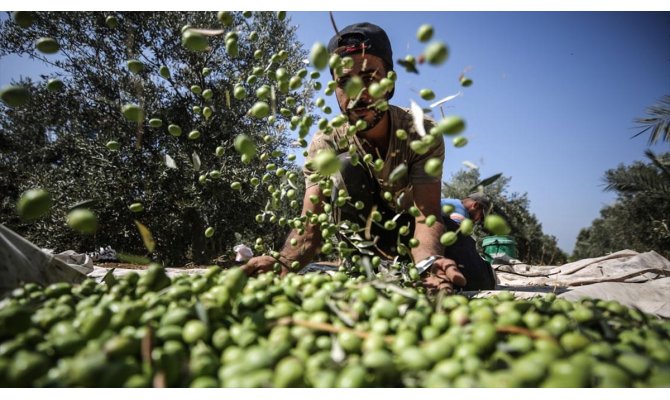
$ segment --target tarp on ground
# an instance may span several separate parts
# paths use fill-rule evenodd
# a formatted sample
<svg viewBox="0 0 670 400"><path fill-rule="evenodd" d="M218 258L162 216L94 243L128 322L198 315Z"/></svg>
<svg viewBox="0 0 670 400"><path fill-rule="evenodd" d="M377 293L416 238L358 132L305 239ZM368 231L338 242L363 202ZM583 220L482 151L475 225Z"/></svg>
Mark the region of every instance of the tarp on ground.
<svg viewBox="0 0 670 400"><path fill-rule="evenodd" d="M615 300L628 306L637 308L644 312L670 319L670 261L653 251L641 253L630 250L623 250L601 257L585 259L559 266L537 266L520 263L510 265L493 264L498 283L496 290L514 291L519 297L530 297L545 293L554 292L560 297L572 300L588 297L607 300ZM497 291L485 291L476 296L489 296Z"/></svg>
<svg viewBox="0 0 670 400"><path fill-rule="evenodd" d="M519 263L493 265L497 278L497 290L469 293L475 296L490 296L501 290L512 291L519 297L531 297L552 292L563 298L575 300L585 297L608 300L614 300L631 307L666 318L670 318L670 261L653 251L641 253L630 250L624 250L601 257L585 259L560 266L538 266ZM43 285L63 281L74 283L83 280L86 276L101 281L109 269L93 265L89 256L69 251L54 255L44 251L25 239L0 224L0 295L27 282L35 282ZM203 273L204 269L189 269L167 268L168 275ZM113 275L121 275L138 270L116 269Z"/></svg>

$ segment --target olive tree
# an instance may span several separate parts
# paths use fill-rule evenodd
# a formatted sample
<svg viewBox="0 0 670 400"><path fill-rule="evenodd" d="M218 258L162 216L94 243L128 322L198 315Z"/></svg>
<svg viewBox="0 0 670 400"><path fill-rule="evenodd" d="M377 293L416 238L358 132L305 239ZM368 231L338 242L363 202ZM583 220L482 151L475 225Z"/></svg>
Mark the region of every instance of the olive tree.
<svg viewBox="0 0 670 400"><path fill-rule="evenodd" d="M134 221L148 227L156 242L155 256L172 264L190 261L204 263L221 254L230 254L234 242L260 236L283 237L282 227L259 226L254 219L268 201L262 187L249 184L250 177L263 178L267 162L290 171L297 168L286 158L292 117L309 113L313 80L305 80L304 86L288 88L279 84L276 72L281 67L289 75L297 74L306 55L289 20L270 12L238 13L167 12L138 13L68 12L35 12L30 27L22 27L10 18L0 22L0 57L13 54L40 60L52 66L53 72L37 81L25 80L13 84L28 87L32 96L26 105L11 108L0 102L0 189L4 192L0 221L42 246L63 250L69 248L88 252L96 246L110 245L119 251L137 254L145 251ZM37 221L21 221L13 208L20 192L35 187L47 188L55 199L51 213ZM98 215L100 227L94 236L83 236L69 230L65 223L65 212L82 201ZM257 145L259 157L243 162L233 146L234 138L245 133ZM273 109L272 120L255 118L247 114L259 96L266 96ZM56 55L44 55L34 44L41 38L52 38L60 45ZM122 108L131 103L144 113L138 123L124 116ZM196 31L204 46L195 50L181 39ZM139 202L144 210L133 212L127 207ZM208 226L216 232L210 239L203 234ZM274 173L265 180L279 180ZM263 94L256 91L265 84Z"/></svg>
<svg viewBox="0 0 670 400"><path fill-rule="evenodd" d="M478 170L459 170L452 175L450 180L443 183L443 197L462 199L483 185L483 191L491 199L493 206L493 212L504 217L511 229L511 234L517 245L518 259L530 264L545 264L552 265L565 263L567 255L559 248L555 237L544 233L541 225L536 216L529 211L530 202L527 193L509 193L508 189L511 178L503 176L493 177L482 180ZM474 233L481 238L488 233L478 227Z"/></svg>

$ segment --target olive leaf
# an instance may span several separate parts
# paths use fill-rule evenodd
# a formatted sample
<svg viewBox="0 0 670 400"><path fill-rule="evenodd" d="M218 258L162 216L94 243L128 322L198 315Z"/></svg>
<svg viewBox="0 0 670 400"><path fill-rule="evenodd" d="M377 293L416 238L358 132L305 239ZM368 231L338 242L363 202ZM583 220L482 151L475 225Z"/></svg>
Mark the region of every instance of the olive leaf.
<svg viewBox="0 0 670 400"><path fill-rule="evenodd" d="M426 133L424 125L424 113L422 108L418 104L411 100L411 104L410 109L412 115L414 126L417 132L420 137L425 137Z"/></svg>
<svg viewBox="0 0 670 400"><path fill-rule="evenodd" d="M192 155L192 159L193 167L195 171L199 171L201 167L201 161L199 155L194 151Z"/></svg>
<svg viewBox="0 0 670 400"><path fill-rule="evenodd" d="M466 160L461 163L466 167L472 170L476 170L480 168L475 164L471 162Z"/></svg>
<svg viewBox="0 0 670 400"><path fill-rule="evenodd" d="M166 154L165 157L165 163L167 167L173 169L178 169L174 160L170 155Z"/></svg>
<svg viewBox="0 0 670 400"><path fill-rule="evenodd" d="M469 191L472 192L476 190L481 186L481 187L485 187L493 183L497 180L502 176L502 173L498 173L482 180L473 186Z"/></svg>
<svg viewBox="0 0 670 400"><path fill-rule="evenodd" d="M144 225L135 219L134 221L139 231L142 238L143 242L149 253L153 252L155 248L155 242L151 233L149 229Z"/></svg>
<svg viewBox="0 0 670 400"><path fill-rule="evenodd" d="M126 263L142 265L147 265L151 263L151 260L146 257L129 254L125 253L121 253L117 252L117 258L121 261Z"/></svg>
<svg viewBox="0 0 670 400"><path fill-rule="evenodd" d="M459 92L453 95L450 95L433 103L428 107L433 108L434 108L441 105L458 97L462 95L462 92L459 91Z"/></svg>

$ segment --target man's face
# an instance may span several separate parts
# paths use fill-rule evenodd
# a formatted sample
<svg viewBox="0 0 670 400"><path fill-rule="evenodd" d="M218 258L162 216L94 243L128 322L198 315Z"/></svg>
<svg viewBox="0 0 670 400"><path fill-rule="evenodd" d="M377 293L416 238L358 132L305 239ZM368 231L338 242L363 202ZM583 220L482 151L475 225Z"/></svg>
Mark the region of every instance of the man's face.
<svg viewBox="0 0 670 400"><path fill-rule="evenodd" d="M354 66L349 69L343 69L343 75L335 77L337 83L336 94L339 106L341 110L348 118L350 124L354 124L361 119L367 123L369 129L378 123L384 113L377 110L373 105L376 101L368 94L367 87L373 82L378 82L387 75L381 58L373 55L352 54L348 56L354 59ZM349 98L344 89L348 80L355 76L359 76L362 80L366 88L358 98Z"/></svg>
<svg viewBox="0 0 670 400"><path fill-rule="evenodd" d="M467 209L471 219L475 222L478 222L484 219L484 214L483 209L480 204L470 198L466 198L462 203L466 209Z"/></svg>

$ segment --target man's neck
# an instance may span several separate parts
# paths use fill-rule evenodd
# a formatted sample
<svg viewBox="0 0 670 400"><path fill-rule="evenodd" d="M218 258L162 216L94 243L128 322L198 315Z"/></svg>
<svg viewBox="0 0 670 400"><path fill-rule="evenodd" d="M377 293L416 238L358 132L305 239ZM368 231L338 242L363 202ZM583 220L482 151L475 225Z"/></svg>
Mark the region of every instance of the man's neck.
<svg viewBox="0 0 670 400"><path fill-rule="evenodd" d="M384 115L381 120L376 126L369 130L359 134L359 139L366 141L370 145L374 147L378 150L381 157L384 158L388 148L389 138L390 118L388 110ZM375 151L371 151L373 155L377 155Z"/></svg>

